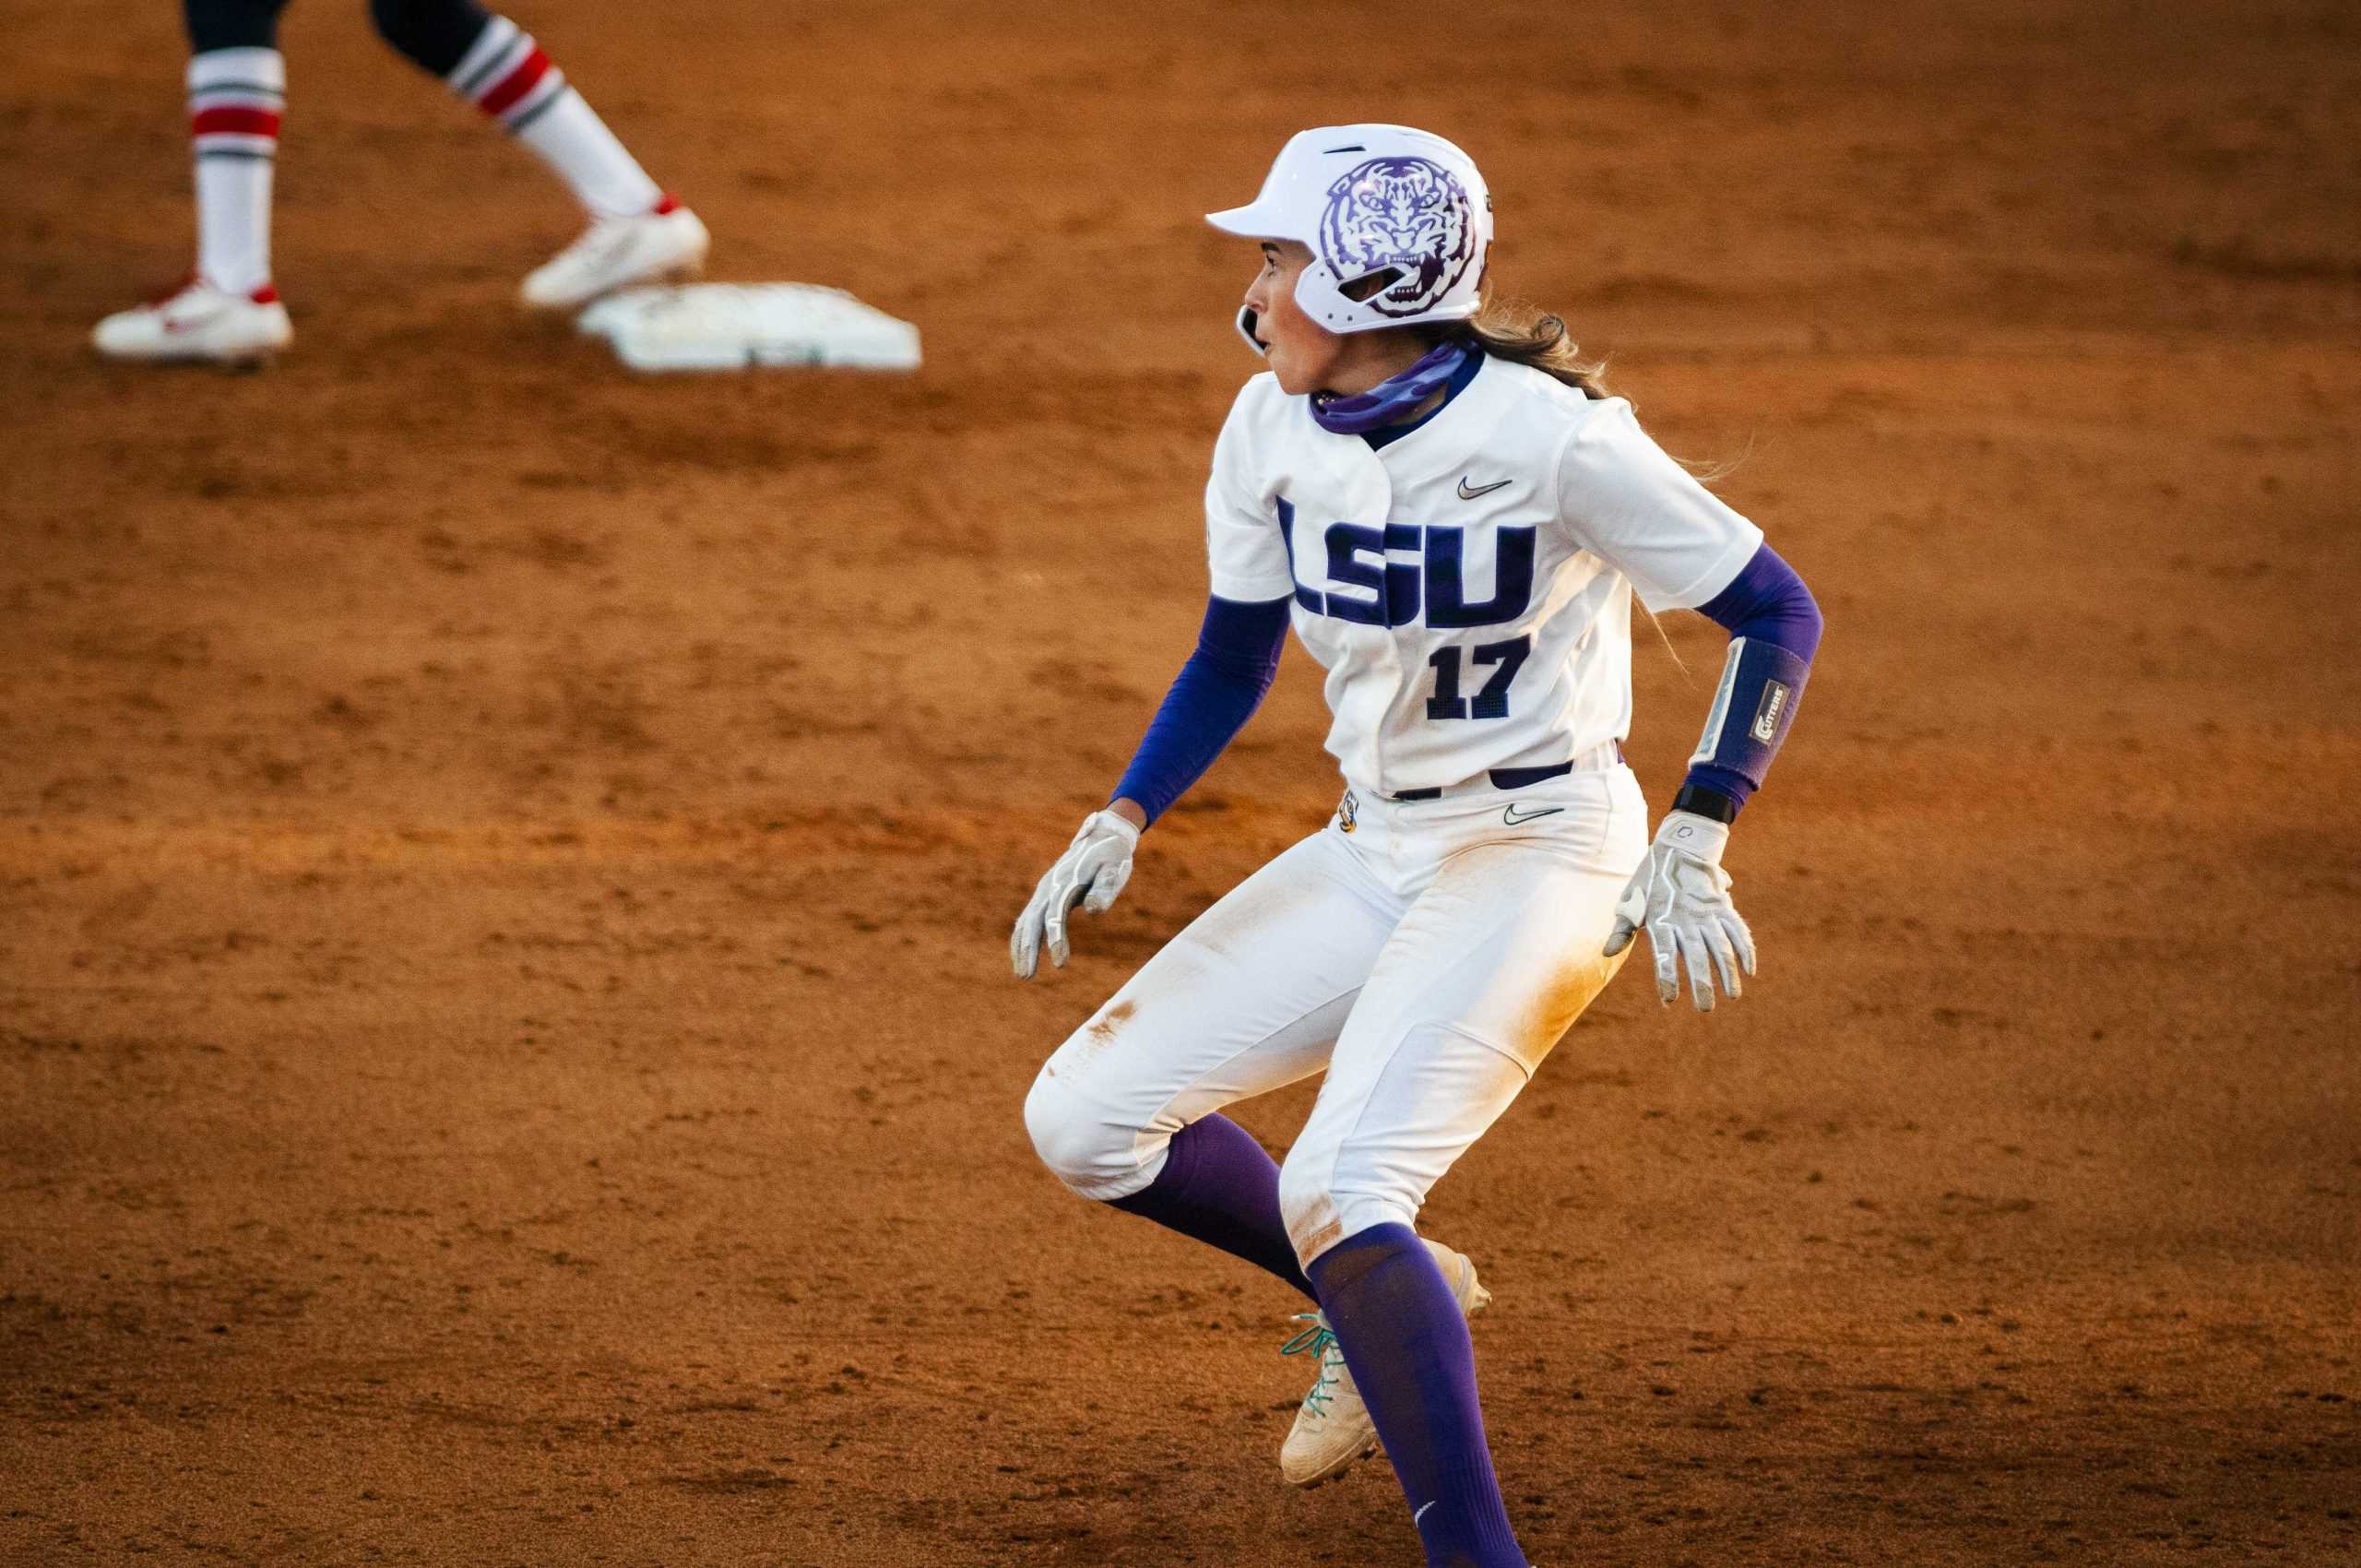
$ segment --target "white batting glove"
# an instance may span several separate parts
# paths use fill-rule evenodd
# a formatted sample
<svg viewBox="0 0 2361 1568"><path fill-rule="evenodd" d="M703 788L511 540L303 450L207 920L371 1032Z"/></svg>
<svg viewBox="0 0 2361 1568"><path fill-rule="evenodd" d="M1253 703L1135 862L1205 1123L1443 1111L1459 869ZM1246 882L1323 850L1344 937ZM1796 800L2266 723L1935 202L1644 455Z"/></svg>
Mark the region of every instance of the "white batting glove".
<svg viewBox="0 0 2361 1568"><path fill-rule="evenodd" d="M1643 926L1651 944L1660 1001L1668 1005L1679 994L1680 965L1686 962L1696 1008L1708 1013L1715 1004L1714 971L1718 971L1721 988L1733 999L1741 994L1740 972L1752 977L1757 968L1751 933L1728 896L1732 881L1719 861L1728 837L1728 825L1679 810L1665 817L1644 860L1619 898L1612 932L1602 952L1611 957L1622 952Z"/></svg>
<svg viewBox="0 0 2361 1568"><path fill-rule="evenodd" d="M1103 809L1086 817L1067 849L1041 881L1014 927L1010 946L1011 964L1017 979L1033 978L1045 937L1051 964L1063 968L1070 955L1067 929L1068 913L1077 902L1088 912L1100 913L1110 908L1129 878L1141 829L1122 816Z"/></svg>

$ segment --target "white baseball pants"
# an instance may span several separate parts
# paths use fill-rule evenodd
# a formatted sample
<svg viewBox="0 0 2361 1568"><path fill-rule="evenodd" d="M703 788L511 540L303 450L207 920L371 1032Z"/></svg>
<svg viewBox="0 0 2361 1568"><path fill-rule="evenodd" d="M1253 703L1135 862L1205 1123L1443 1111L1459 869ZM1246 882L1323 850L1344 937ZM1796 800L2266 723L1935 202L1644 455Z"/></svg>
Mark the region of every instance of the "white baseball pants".
<svg viewBox="0 0 2361 1568"><path fill-rule="evenodd" d="M1050 1057L1026 1101L1026 1123L1043 1161L1076 1194L1103 1201L1135 1194L1155 1180L1175 1132L1224 1106L1327 1070L1311 1115L1281 1168L1281 1206L1292 1242L1305 1266L1335 1242L1380 1223L1413 1224L1430 1189L1507 1107L1553 1046L1620 965L1600 956L1620 891L1647 849L1646 805L1630 769L1615 762L1509 792L1480 779L1432 800L1406 802L1348 796L1335 819L1264 866L1183 930Z"/></svg>

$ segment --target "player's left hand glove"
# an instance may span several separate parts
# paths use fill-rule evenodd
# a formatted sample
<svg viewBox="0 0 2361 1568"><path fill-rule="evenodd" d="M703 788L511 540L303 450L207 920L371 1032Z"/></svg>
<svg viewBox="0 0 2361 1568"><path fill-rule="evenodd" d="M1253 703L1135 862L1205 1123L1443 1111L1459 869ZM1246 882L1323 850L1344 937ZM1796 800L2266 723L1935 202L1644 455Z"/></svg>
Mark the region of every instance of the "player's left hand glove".
<svg viewBox="0 0 2361 1568"><path fill-rule="evenodd" d="M1087 817L1061 858L1041 880L1013 930L1010 949L1013 970L1020 980L1033 977L1045 937L1052 964L1063 968L1070 955L1066 926L1069 912L1077 902L1088 912L1100 913L1109 909L1131 874L1133 853L1142 829L1110 811L1098 811Z"/></svg>
<svg viewBox="0 0 2361 1568"><path fill-rule="evenodd" d="M1686 962L1696 1008L1709 1012L1715 1004L1714 970L1718 971L1721 987L1732 999L1741 994L1740 972L1753 976L1757 959L1750 932L1729 898L1730 878L1719 861L1728 836L1728 825L1677 810L1667 814L1644 860L1619 898L1611 934L1602 952L1611 958L1631 943L1635 931L1644 927L1651 944L1660 1000L1668 1005L1679 992L1679 967Z"/></svg>

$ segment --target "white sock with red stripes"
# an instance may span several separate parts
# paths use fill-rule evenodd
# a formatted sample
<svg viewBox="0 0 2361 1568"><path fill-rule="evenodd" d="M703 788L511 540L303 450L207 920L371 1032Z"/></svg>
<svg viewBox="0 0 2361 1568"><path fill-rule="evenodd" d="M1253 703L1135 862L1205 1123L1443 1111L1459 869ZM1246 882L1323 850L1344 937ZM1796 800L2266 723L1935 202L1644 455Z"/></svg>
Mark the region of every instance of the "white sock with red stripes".
<svg viewBox="0 0 2361 1568"><path fill-rule="evenodd" d="M633 216L655 210L665 198L661 191L530 37L504 17L494 16L445 81L451 89L499 121L550 165L594 218Z"/></svg>
<svg viewBox="0 0 2361 1568"><path fill-rule="evenodd" d="M271 281L270 238L273 172L285 90L284 60L274 48L243 47L205 52L191 58L187 72L198 218L197 273L223 291L251 298Z"/></svg>

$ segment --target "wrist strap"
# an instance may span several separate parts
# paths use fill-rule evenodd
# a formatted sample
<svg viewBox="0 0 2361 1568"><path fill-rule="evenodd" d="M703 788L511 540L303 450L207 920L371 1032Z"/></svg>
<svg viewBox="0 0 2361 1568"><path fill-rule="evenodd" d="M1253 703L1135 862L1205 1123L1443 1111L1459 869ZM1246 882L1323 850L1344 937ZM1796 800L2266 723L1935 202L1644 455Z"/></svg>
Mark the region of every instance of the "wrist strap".
<svg viewBox="0 0 2361 1568"><path fill-rule="evenodd" d="M1654 842L1657 847L1671 849L1716 866L1729 838L1729 826L1726 824L1679 810L1669 811L1659 826Z"/></svg>
<svg viewBox="0 0 2361 1568"><path fill-rule="evenodd" d="M1738 810L1738 802L1722 792L1693 782L1683 783L1674 798L1671 809L1704 817L1726 825L1734 822Z"/></svg>

